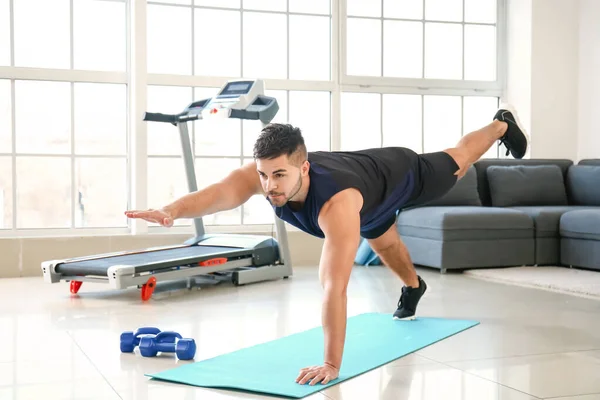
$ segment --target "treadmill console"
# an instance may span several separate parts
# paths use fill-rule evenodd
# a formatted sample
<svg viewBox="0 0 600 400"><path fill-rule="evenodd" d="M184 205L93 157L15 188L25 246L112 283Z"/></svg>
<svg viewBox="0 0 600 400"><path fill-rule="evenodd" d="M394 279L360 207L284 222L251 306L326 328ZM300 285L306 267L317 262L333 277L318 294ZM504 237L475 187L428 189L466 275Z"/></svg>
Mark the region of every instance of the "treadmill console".
<svg viewBox="0 0 600 400"><path fill-rule="evenodd" d="M259 80L254 81L250 80L235 80L228 82L223 86L215 97L211 98L208 104L204 107L203 114L203 118L216 117L229 118L233 109L239 110L247 108L254 100L259 95L264 94L264 85L263 81Z"/></svg>
<svg viewBox="0 0 600 400"><path fill-rule="evenodd" d="M202 117L202 111L210 100L210 99L205 99L191 103L185 110L185 115L184 119L190 120L201 119Z"/></svg>
<svg viewBox="0 0 600 400"><path fill-rule="evenodd" d="M244 110L231 109L231 117L252 120L260 120L265 123L269 123L276 115L279 109L277 101L275 98L262 95L258 95L248 107Z"/></svg>
<svg viewBox="0 0 600 400"><path fill-rule="evenodd" d="M230 81L224 86L216 97L219 98L234 97L238 97L242 95L247 95L250 91L255 83L254 81Z"/></svg>
<svg viewBox="0 0 600 400"><path fill-rule="evenodd" d="M275 116L279 109L278 103L275 98L264 95L264 82L261 80L234 80L228 82L221 88L216 96L211 98L196 101L188 105L183 114L179 118L180 122L199 119L220 118L235 118L253 120L259 120L265 123L269 123Z"/></svg>

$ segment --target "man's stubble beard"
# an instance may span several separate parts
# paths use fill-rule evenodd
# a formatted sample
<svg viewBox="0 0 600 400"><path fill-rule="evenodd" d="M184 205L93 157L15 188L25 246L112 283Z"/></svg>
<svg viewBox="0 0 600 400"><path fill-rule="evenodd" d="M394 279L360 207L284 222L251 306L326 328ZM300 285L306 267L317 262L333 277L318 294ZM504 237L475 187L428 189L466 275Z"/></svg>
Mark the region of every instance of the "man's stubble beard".
<svg viewBox="0 0 600 400"><path fill-rule="evenodd" d="M292 191L293 194L284 200L286 201L280 205L278 205L278 207L282 207L286 205L289 202L293 202L291 203L295 202L292 200L294 196L296 196L298 194L302 187L302 177L300 173L298 181L296 185Z"/></svg>

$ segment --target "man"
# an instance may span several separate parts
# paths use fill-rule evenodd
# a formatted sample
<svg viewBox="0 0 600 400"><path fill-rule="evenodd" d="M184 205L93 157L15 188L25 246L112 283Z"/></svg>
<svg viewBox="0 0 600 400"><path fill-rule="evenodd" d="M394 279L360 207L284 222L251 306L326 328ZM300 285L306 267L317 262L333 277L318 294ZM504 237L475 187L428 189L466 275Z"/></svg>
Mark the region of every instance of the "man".
<svg viewBox="0 0 600 400"><path fill-rule="evenodd" d="M407 148L380 148L349 152L307 152L300 130L287 124L271 124L264 128L254 146L255 162L235 170L223 180L194 193L188 194L159 210L127 211L125 215L171 227L175 219L202 216L238 207L255 194L266 194L278 217L308 233L325 239L319 266L319 276L324 292L322 319L325 341L324 365L303 368L295 380L301 384L327 383L338 377L345 339L347 297L346 292L353 263L361 237L366 238L381 260L405 283L393 318L402 320L415 318L417 304L427 288L425 282L417 275L408 252L400 239L395 226L397 211L409 206L425 204L444 195L496 141L502 142L515 158L523 158L527 149L527 138L514 111L508 106L499 109L489 125L462 137L455 147L438 152L419 155Z"/></svg>

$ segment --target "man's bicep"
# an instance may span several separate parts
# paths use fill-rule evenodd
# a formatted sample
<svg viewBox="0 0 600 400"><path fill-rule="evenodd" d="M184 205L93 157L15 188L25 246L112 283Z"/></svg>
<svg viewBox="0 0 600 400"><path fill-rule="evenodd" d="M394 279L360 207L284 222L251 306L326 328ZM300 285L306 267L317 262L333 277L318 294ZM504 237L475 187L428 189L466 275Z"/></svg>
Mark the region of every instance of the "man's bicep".
<svg viewBox="0 0 600 400"><path fill-rule="evenodd" d="M349 240L340 241L330 238L326 238L324 244L321 256L319 271L319 276L323 287L326 288L343 290L347 287L358 245L358 241L353 238L349 238Z"/></svg>
<svg viewBox="0 0 600 400"><path fill-rule="evenodd" d="M320 267L320 278L323 286L327 286L336 285L345 289L347 285L360 240L360 216L359 212L360 208L351 198L347 201L343 201L331 206L327 213L320 222L321 227L325 234L325 240L322 252Z"/></svg>

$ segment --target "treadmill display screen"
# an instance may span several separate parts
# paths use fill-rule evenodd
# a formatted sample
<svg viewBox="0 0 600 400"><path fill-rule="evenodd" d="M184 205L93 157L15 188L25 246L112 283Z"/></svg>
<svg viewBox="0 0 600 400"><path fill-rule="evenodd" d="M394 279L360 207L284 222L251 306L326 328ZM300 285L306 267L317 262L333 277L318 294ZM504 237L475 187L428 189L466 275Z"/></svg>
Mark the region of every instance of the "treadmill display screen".
<svg viewBox="0 0 600 400"><path fill-rule="evenodd" d="M243 95L249 93L250 90L254 82L252 81L245 81L241 82L232 82L227 84L220 94L221 95Z"/></svg>

